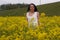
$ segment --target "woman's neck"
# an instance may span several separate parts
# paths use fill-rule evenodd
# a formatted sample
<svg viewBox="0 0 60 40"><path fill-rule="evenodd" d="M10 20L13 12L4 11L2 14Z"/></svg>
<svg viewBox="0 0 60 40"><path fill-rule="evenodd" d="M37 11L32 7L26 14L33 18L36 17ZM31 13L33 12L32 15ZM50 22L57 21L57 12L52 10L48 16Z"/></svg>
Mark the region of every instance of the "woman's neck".
<svg viewBox="0 0 60 40"><path fill-rule="evenodd" d="M34 11L30 11L30 13L34 13Z"/></svg>

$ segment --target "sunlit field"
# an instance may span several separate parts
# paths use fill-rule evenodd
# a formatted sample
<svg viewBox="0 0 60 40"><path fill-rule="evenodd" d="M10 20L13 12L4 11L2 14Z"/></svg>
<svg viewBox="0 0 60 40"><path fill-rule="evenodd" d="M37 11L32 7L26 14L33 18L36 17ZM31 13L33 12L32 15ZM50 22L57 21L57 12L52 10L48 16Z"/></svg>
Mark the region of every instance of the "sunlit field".
<svg viewBox="0 0 60 40"><path fill-rule="evenodd" d="M60 16L46 16L45 13L41 13L39 21L40 25L34 28L31 26L32 27L28 27L28 23L26 19L26 17L22 16L24 17L18 16L14 16L10 17L12 16L8 17L9 16L4 17L0 17L0 40L60 40Z"/></svg>

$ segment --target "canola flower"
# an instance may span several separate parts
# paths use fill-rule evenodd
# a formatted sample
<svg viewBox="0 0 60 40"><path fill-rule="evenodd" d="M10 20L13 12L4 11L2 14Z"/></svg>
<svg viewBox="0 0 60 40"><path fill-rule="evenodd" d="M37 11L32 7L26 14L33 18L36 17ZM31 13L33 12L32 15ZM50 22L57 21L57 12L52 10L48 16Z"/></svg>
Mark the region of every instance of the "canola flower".
<svg viewBox="0 0 60 40"><path fill-rule="evenodd" d="M49 17L44 14L46 13L41 13L39 21L41 24L37 27L34 29L33 30L31 26L31 28L28 27L28 23L25 17L19 17L21 16L16 17L12 16L14 17L0 17L0 40L60 40L60 16L55 16ZM30 20L33 21L35 19L33 18Z"/></svg>

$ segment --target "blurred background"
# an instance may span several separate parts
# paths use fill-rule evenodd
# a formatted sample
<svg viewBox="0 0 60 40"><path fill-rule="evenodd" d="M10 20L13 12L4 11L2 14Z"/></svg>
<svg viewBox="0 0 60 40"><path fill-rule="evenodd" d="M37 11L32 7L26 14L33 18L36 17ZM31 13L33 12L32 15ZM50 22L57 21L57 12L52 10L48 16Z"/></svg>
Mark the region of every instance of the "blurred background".
<svg viewBox="0 0 60 40"><path fill-rule="evenodd" d="M37 7L39 12L40 12L40 15L43 11L47 16L51 16L55 15L60 16L60 0L0 0L0 16L25 16L26 12L27 12L27 8L30 3L34 3Z"/></svg>

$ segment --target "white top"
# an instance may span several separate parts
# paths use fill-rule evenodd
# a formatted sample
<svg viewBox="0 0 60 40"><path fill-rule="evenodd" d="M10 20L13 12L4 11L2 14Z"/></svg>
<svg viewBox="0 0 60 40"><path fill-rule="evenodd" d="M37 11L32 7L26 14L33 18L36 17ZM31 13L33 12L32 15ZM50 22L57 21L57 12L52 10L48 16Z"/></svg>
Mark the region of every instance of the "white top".
<svg viewBox="0 0 60 40"><path fill-rule="evenodd" d="M34 26L38 26L38 22L37 13L39 12L33 12L35 13L31 16L30 17L29 12L27 12L27 16L26 14L28 21L29 26L31 24Z"/></svg>

